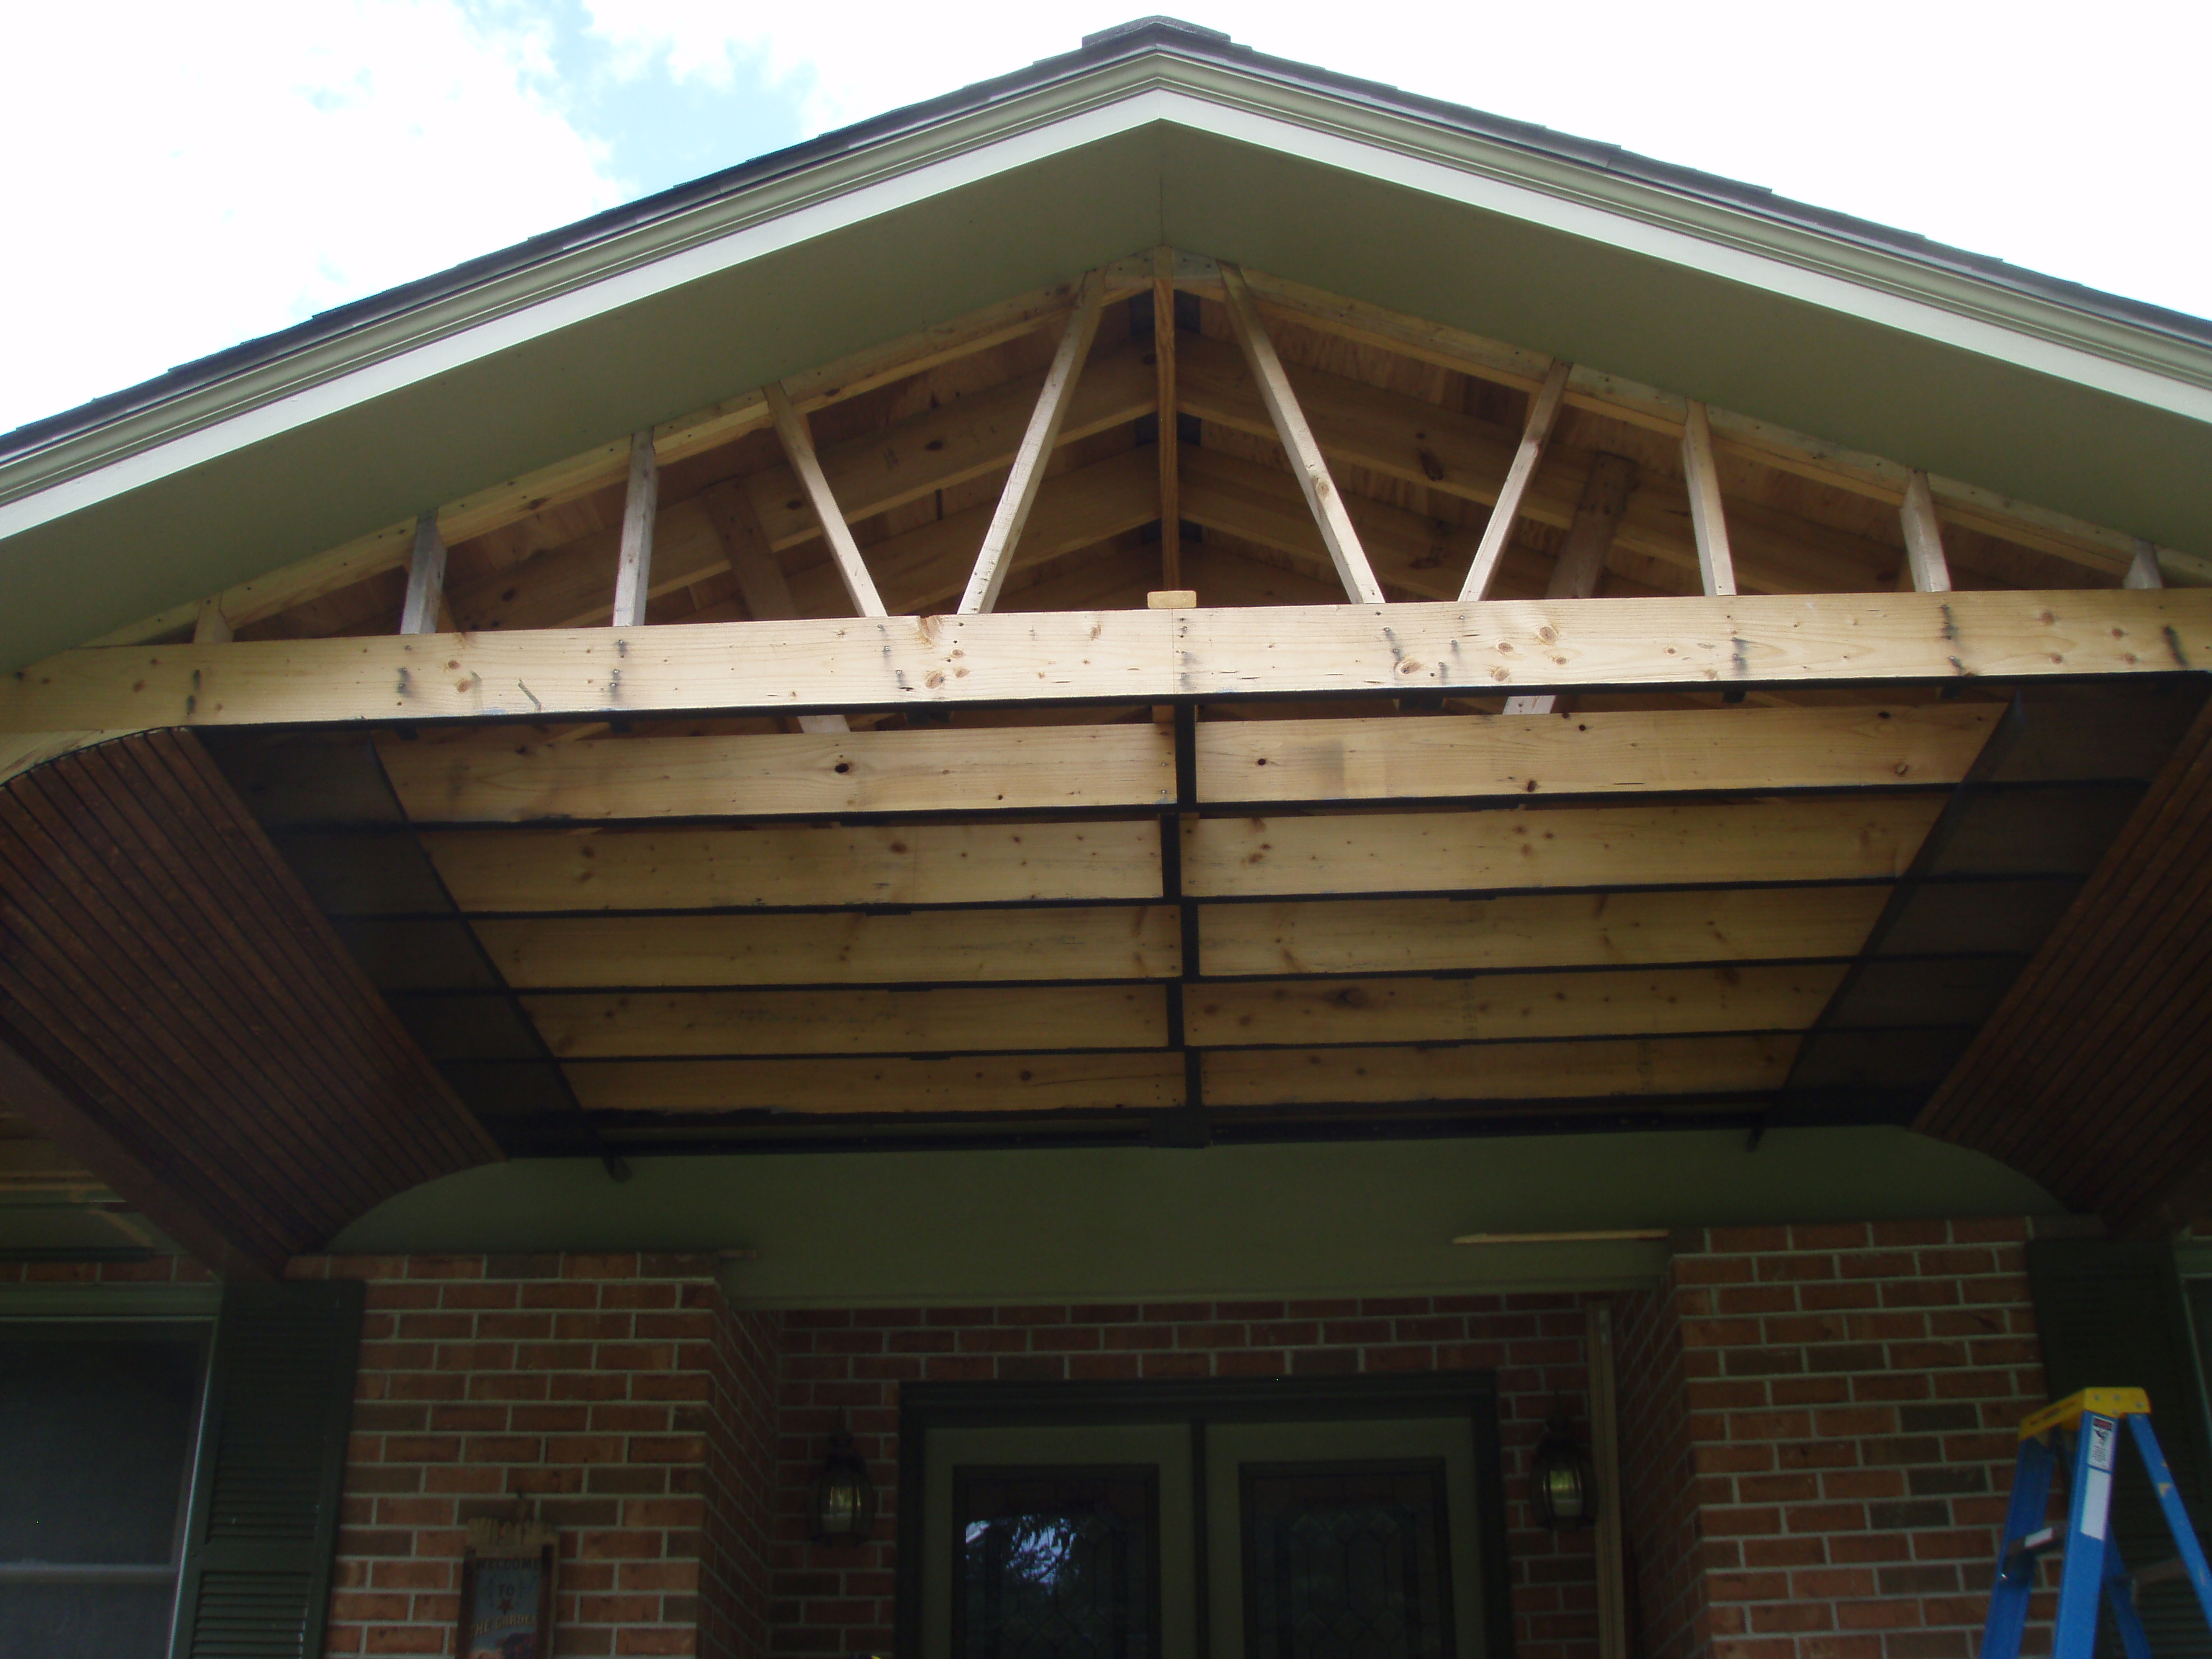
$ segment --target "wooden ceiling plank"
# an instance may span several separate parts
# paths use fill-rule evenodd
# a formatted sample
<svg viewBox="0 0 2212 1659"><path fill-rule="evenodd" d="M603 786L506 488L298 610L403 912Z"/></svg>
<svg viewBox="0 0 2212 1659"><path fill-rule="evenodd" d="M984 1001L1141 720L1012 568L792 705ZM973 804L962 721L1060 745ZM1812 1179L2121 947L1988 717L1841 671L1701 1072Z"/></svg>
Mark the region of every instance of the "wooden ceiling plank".
<svg viewBox="0 0 2212 1659"><path fill-rule="evenodd" d="M1779 1088L1785 1080L1800 1039L1793 1035L1731 1035L1424 1046L1211 1050L1202 1058L1204 1088L1208 1104L1228 1108L1298 1105L1402 1103L1420 1101L1500 1100L1729 1094Z"/></svg>
<svg viewBox="0 0 2212 1659"><path fill-rule="evenodd" d="M772 384L763 390L788 463L799 479L815 520L830 547L833 561L857 615L879 617L887 614L841 507L823 470L805 416L794 410L781 386Z"/></svg>
<svg viewBox="0 0 2212 1659"><path fill-rule="evenodd" d="M819 991L725 991L524 995L522 1005L559 1059L880 1054L910 1054L1165 1048L1167 1041L1165 994L1159 985L846 991L827 997Z"/></svg>
<svg viewBox="0 0 2212 1659"><path fill-rule="evenodd" d="M216 1210L179 1192L167 1173L151 1168L49 1076L4 1040L0 1040L0 1096L69 1155L101 1171L101 1180L195 1258L226 1277L258 1280L276 1279L290 1253L289 1239L267 1229L250 1209Z"/></svg>
<svg viewBox="0 0 2212 1659"><path fill-rule="evenodd" d="M1443 898L1321 901L1203 905L1200 908L1200 959L1210 976L1464 972L1850 957L1859 951L1888 893L1885 885L1852 885L1809 888L1540 894L1469 900Z"/></svg>
<svg viewBox="0 0 2212 1659"><path fill-rule="evenodd" d="M508 985L523 989L833 985L1162 979L1182 973L1179 912L1165 906L1053 908L921 912L902 915L804 913L751 916L726 915L477 921L474 929Z"/></svg>
<svg viewBox="0 0 2212 1659"><path fill-rule="evenodd" d="M761 906L915 905L1158 898L1162 892L1158 825L1147 820L827 826L781 824L710 830L616 830L587 836L561 830L427 832L422 842L458 905L466 912L648 910Z"/></svg>
<svg viewBox="0 0 2212 1659"><path fill-rule="evenodd" d="M1103 300L1103 270L1092 270L1085 277L1018 446L957 610L968 615L994 610L1018 543L1028 520L1099 325Z"/></svg>
<svg viewBox="0 0 2212 1659"><path fill-rule="evenodd" d="M631 435L629 464L617 557L611 625L619 628L641 626L646 621L647 600L651 589L654 527L659 488L659 471L650 429L641 429Z"/></svg>
<svg viewBox="0 0 2212 1659"><path fill-rule="evenodd" d="M1184 1104L1184 1064L1179 1053L1154 1049L1079 1054L1025 1054L920 1060L897 1057L578 1062L565 1067L572 1086L586 1110L602 1113L716 1113L761 1111L799 1115L980 1114L1168 1109Z"/></svg>
<svg viewBox="0 0 2212 1659"><path fill-rule="evenodd" d="M607 738L568 744L493 740L433 744L386 741L378 746L393 789L416 823L600 819L1159 806L1174 802L1173 739L1147 725L661 738Z"/></svg>
<svg viewBox="0 0 2212 1659"><path fill-rule="evenodd" d="M1501 487L1458 597L1464 603L1486 599L1554 425L1573 366L1562 359L1554 362L1532 398L1525 427L1518 447Z"/></svg>
<svg viewBox="0 0 2212 1659"><path fill-rule="evenodd" d="M1191 1045L1209 1049L1264 1045L1293 1047L1683 1035L1802 1030L1817 1017L1844 974L1842 963L1719 969L1696 968L1492 975L1438 979L1301 980L1194 985L1186 994L1185 1031Z"/></svg>
<svg viewBox="0 0 2212 1659"><path fill-rule="evenodd" d="M1351 814L1334 817L1208 817L1185 822L1182 836L1183 890L1195 897L1217 898L1672 885L1894 879L1902 873L1942 805L1940 796L1856 797L1846 802L1810 798L1694 805L1594 807L1560 811Z"/></svg>
<svg viewBox="0 0 2212 1659"><path fill-rule="evenodd" d="M1207 805L1628 793L1711 790L1782 790L1955 784L1966 775L2002 711L1998 704L1950 704L1585 713L1553 720L1512 721L1474 714L1413 720L1389 717L1201 723L1197 736L1198 799Z"/></svg>
<svg viewBox="0 0 2212 1659"><path fill-rule="evenodd" d="M90 863L65 825L57 836L52 775L41 773L18 783L0 809L12 836L0 841L0 872L5 872L7 905L16 914L10 928L26 948L16 966L25 979L42 981L50 1011L81 1005L91 1027L48 1025L49 1038L70 1042L82 1063L108 1047L144 1056L141 1070L179 1085L169 1103L171 1128L190 1146L209 1137L225 1144L243 1169L260 1168L270 1158L321 1206L320 1214L296 1209L288 1218L296 1229L327 1219L343 1200L344 1192L330 1190L305 1153L295 1100L263 1079L253 1052L236 1028L238 988L179 966L196 959L173 938L162 950L163 914L148 915L141 896L108 878L100 863ZM120 873L130 860L113 860Z"/></svg>
<svg viewBox="0 0 2212 1659"><path fill-rule="evenodd" d="M1348 597L1357 604L1378 605L1385 602L1352 520L1258 308L1236 267L1224 264L1221 269L1232 331L1268 418L1273 435L1281 445Z"/></svg>
<svg viewBox="0 0 2212 1659"><path fill-rule="evenodd" d="M1597 687L1689 690L2160 673L2212 667L2212 592L2173 588L1762 597L1392 605L1386 616L1361 606L1066 612L931 618L837 619L470 635L268 641L71 651L0 679L0 732L27 732L216 724L634 717L658 711L789 714L966 703L1111 702L1476 690L1493 695Z"/></svg>

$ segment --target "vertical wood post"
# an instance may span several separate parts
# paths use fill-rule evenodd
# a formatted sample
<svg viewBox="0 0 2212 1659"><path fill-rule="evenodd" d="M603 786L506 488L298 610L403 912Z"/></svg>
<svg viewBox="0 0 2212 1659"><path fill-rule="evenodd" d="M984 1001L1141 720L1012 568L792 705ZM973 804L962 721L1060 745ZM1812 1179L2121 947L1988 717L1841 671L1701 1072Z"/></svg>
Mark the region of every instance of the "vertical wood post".
<svg viewBox="0 0 2212 1659"><path fill-rule="evenodd" d="M657 462L650 428L642 428L633 434L611 623L617 627L641 626L646 622L658 492Z"/></svg>
<svg viewBox="0 0 2212 1659"><path fill-rule="evenodd" d="M1952 586L1929 477L1924 471L1914 470L1910 476L1900 518L1905 544L1911 589L1925 592L1950 592Z"/></svg>
<svg viewBox="0 0 2212 1659"><path fill-rule="evenodd" d="M418 516L399 632L404 635L423 635L437 631L442 604L447 550L439 532L435 512L425 511Z"/></svg>
<svg viewBox="0 0 2212 1659"><path fill-rule="evenodd" d="M2136 542L2133 559L2121 585L2127 589L2156 589L2164 586L2154 544L2147 539L2138 538Z"/></svg>
<svg viewBox="0 0 2212 1659"><path fill-rule="evenodd" d="M1162 545L1162 581L1164 590L1181 589L1178 397L1176 385L1175 296L1172 251L1164 245L1154 251L1153 319L1158 410L1158 468Z"/></svg>
<svg viewBox="0 0 2212 1659"><path fill-rule="evenodd" d="M1737 592L1706 406L1702 402L1688 402L1681 451L1704 592L1709 597L1732 596Z"/></svg>

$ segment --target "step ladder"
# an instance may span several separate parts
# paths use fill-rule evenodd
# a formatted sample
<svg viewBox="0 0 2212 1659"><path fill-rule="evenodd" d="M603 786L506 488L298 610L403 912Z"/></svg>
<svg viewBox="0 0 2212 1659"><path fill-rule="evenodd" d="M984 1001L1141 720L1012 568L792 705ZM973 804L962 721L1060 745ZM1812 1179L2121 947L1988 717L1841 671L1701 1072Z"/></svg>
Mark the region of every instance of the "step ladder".
<svg viewBox="0 0 2212 1659"><path fill-rule="evenodd" d="M2063 1552L2052 1659L2092 1659L2100 1602L2109 1600L2128 1659L2153 1659L2134 1601L2139 1584L2186 1574L2208 1623L2212 1626L2212 1572L2191 1525L2152 1427L2148 1395L2140 1389L2087 1389L2029 1416L2021 1425L2020 1450L1979 1659L2019 1659L2039 1560L2053 1550ZM2179 1561L2130 1576L2107 1530L2122 1422L2135 1442L2179 1552ZM2066 1523L2063 1528L2046 1524L2045 1517L2063 1434L2072 1437Z"/></svg>

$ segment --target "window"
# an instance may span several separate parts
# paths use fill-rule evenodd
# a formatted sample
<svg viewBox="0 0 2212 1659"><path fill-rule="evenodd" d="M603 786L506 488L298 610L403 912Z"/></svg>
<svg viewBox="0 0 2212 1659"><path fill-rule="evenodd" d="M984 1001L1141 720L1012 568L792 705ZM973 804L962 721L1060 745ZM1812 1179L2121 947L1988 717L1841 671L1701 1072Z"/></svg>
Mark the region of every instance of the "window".
<svg viewBox="0 0 2212 1659"><path fill-rule="evenodd" d="M0 1322L0 1659L163 1659L168 1650L207 1358L207 1327L197 1322Z"/></svg>

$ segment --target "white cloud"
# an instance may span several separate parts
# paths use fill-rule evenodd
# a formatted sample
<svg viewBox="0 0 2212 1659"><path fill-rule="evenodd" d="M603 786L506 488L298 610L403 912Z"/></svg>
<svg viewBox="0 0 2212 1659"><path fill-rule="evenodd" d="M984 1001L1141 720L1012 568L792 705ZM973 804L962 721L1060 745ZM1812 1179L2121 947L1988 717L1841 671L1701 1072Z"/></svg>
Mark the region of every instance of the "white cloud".
<svg viewBox="0 0 2212 1659"><path fill-rule="evenodd" d="M0 428L46 415L350 299L415 278L580 216L619 199L596 146L574 129L547 95L547 33L526 20L472 24L450 0L231 0L218 11L141 0L94 13L68 7L20 7L7 25L8 56L17 71L0 109L0 144L14 160L0 188L16 246L0 265L0 304L16 323L0 351Z"/></svg>

